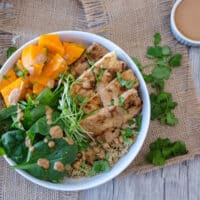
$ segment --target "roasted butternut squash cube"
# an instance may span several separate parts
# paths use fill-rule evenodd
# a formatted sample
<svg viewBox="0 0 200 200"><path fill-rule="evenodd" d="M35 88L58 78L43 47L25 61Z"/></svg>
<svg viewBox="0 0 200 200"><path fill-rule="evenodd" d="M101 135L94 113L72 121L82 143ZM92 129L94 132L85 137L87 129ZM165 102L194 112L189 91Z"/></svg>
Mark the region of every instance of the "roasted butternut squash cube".
<svg viewBox="0 0 200 200"><path fill-rule="evenodd" d="M33 94L37 94L37 95L41 93L46 87L43 85L39 83L35 82L34 84L33 82Z"/></svg>
<svg viewBox="0 0 200 200"><path fill-rule="evenodd" d="M20 70L22 71L25 70L25 66L24 68L21 58L20 60L19 58L16 64L16 67Z"/></svg>
<svg viewBox="0 0 200 200"><path fill-rule="evenodd" d="M15 71L11 69L11 70L8 71L2 78L0 82L0 91L5 87L17 79L17 77Z"/></svg>
<svg viewBox="0 0 200 200"><path fill-rule="evenodd" d="M28 45L22 52L22 57L21 55L22 63L25 68L30 74L31 75L40 75L42 71L43 66L47 59L47 52L46 48L40 46L32 45Z"/></svg>
<svg viewBox="0 0 200 200"><path fill-rule="evenodd" d="M46 35L41 35L39 39L39 43L38 41L39 46L45 47L47 48L49 52L58 53L61 55L65 54L64 53L64 48L60 39L58 35L56 34L44 34Z"/></svg>
<svg viewBox="0 0 200 200"><path fill-rule="evenodd" d="M2 95L5 103L6 105L6 106L18 104L16 103L21 99L24 94L25 87L25 83L26 81L21 78L16 79L14 82L11 83L7 86L2 89L1 92Z"/></svg>
<svg viewBox="0 0 200 200"><path fill-rule="evenodd" d="M68 66L65 60L61 55L57 54L55 54L51 61L45 66L43 70L43 74L51 79L56 79L58 77L59 73L64 73L68 68Z"/></svg>
<svg viewBox="0 0 200 200"><path fill-rule="evenodd" d="M63 73L68 69L68 65L67 65L65 60L61 55L57 54L55 55L54 55L50 62L44 66L43 70L41 74L42 75L36 76L30 76L30 80L34 83L39 83L44 86L52 87L52 82L58 77L59 73Z"/></svg>
<svg viewBox="0 0 200 200"><path fill-rule="evenodd" d="M79 44L73 43L69 43L65 42L63 43L65 52L64 53L64 57L66 60L68 65L72 64L74 62L82 55L85 50L85 47Z"/></svg>

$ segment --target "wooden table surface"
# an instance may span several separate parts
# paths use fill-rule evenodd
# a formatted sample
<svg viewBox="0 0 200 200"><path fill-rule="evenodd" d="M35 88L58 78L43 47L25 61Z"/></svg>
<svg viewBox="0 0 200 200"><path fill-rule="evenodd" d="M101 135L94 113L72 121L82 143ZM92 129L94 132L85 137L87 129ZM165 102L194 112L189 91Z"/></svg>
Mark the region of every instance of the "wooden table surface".
<svg viewBox="0 0 200 200"><path fill-rule="evenodd" d="M193 160L189 161L162 169L154 171L149 173L143 174L132 174L128 176L122 178L118 178L111 181L101 186L85 191L79 192L79 200L200 200L200 156L198 156ZM200 48L189 48L190 56L190 60L195 82L200 95Z"/></svg>

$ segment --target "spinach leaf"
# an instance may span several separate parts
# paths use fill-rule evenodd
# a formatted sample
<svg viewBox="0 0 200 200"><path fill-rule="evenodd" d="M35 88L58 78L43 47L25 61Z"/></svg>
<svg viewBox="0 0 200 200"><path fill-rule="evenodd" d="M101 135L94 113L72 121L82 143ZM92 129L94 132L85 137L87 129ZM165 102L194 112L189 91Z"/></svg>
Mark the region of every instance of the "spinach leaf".
<svg viewBox="0 0 200 200"><path fill-rule="evenodd" d="M61 162L65 165L67 164L71 164L76 158L76 154L77 156L78 149L76 145L69 145L65 140L61 138L58 138L50 140L55 142L55 147L53 148L49 148L47 143L41 141L35 144L34 147L35 150L33 152L29 152L27 159L27 163L20 165L15 166L15 168L25 169L25 170L33 176L40 179L52 182L58 182L62 181L67 172L65 169L63 172L61 172L54 170L54 165L57 161ZM49 160L50 164L49 169L45 169L39 166L38 166L37 162L39 158L43 158Z"/></svg>
<svg viewBox="0 0 200 200"><path fill-rule="evenodd" d="M27 154L28 150L26 146L25 145L25 136L26 136L24 132L19 130L11 130L13 131L9 131L2 135L2 145L5 151L7 156L9 157L17 163L23 163L26 159Z"/></svg>
<svg viewBox="0 0 200 200"><path fill-rule="evenodd" d="M13 122L11 118L7 118L9 119L5 119L1 121L0 122L0 136L10 129L10 127L11 127Z"/></svg>
<svg viewBox="0 0 200 200"><path fill-rule="evenodd" d="M63 88L58 89L57 91L53 92L48 88L46 88L46 89L42 91L43 92L39 94L36 98L36 100L37 100L41 103L39 104L47 105L54 108L57 107L59 100L61 94L63 90Z"/></svg>
<svg viewBox="0 0 200 200"><path fill-rule="evenodd" d="M41 134L42 135L48 135L50 129L50 125L47 124L47 120L46 116L39 118L30 128L27 132L27 133L31 132L36 134L37 133Z"/></svg>
<svg viewBox="0 0 200 200"><path fill-rule="evenodd" d="M46 109L45 110L45 105L39 105L34 108L32 109L25 109L24 116L24 120L23 118L22 123L25 128L25 129L29 129L38 119L45 115Z"/></svg>
<svg viewBox="0 0 200 200"><path fill-rule="evenodd" d="M0 121L8 118L12 116L12 115L17 113L17 106L9 106L8 108L4 108L0 110Z"/></svg>

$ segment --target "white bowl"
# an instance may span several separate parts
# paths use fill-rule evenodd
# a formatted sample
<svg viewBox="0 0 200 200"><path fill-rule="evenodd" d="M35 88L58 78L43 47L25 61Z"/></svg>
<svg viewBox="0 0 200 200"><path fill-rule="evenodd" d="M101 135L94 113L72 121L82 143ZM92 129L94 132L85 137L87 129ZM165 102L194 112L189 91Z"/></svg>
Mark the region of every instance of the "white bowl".
<svg viewBox="0 0 200 200"><path fill-rule="evenodd" d="M62 41L65 41L81 43L88 45L92 43L92 42L96 42L102 45L110 51L116 50L119 59L124 60L127 64L134 72L139 80L141 97L143 101L142 116L143 114L142 126L138 136L135 143L131 146L127 154L124 155L112 168L112 169L107 172L102 173L93 177L73 179L66 178L63 183L52 183L45 181L40 180L30 175L24 171L16 169L16 171L27 179L39 185L50 189L66 191L74 191L88 189L102 184L112 179L118 175L124 170L128 167L128 166L134 159L140 150L142 146L147 135L150 119L150 101L148 91L144 80L141 74L135 64L132 60L122 49L112 42L100 36L93 34L85 32L73 31L63 31L59 32L54 32L59 35ZM39 38L35 38L24 45L15 52L5 63L2 68L0 72L0 77L2 77L7 71L13 67L17 60L19 58L24 47L28 46L28 45L37 43L38 39ZM5 156L6 161L11 165L15 164L13 161Z"/></svg>
<svg viewBox="0 0 200 200"><path fill-rule="evenodd" d="M175 4L173 6L171 13L170 20L171 30L175 38L181 43L185 45L192 46L200 46L200 41L196 41L189 38L182 34L177 27L175 21L175 14L176 10L179 5L183 0L177 0Z"/></svg>

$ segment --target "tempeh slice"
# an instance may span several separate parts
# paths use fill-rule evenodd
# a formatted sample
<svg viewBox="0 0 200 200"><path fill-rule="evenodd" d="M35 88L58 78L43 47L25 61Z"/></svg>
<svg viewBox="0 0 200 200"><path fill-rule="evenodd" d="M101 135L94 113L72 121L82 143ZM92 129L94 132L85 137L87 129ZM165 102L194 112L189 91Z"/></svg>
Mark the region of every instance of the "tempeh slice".
<svg viewBox="0 0 200 200"><path fill-rule="evenodd" d="M83 72L89 68L90 68L90 64L88 63L88 59L93 62L95 62L99 60L101 58L108 53L108 50L101 45L97 43L94 43L88 47L85 52L75 63L71 65L71 72L76 78L82 74Z"/></svg>
<svg viewBox="0 0 200 200"><path fill-rule="evenodd" d="M80 124L86 131L93 132L93 135L101 135L106 129L113 128L118 128L120 127L129 120L136 116L140 111L142 106L142 103L140 98L138 95L137 90L133 88L124 92L121 96L123 97L124 101L124 105L125 106L121 107L117 105L112 106L103 108L94 114L82 120Z"/></svg>

